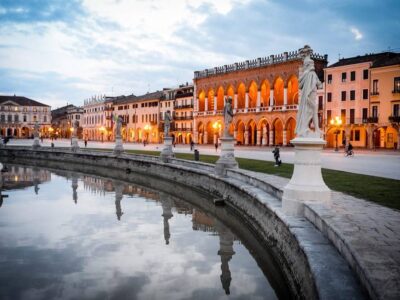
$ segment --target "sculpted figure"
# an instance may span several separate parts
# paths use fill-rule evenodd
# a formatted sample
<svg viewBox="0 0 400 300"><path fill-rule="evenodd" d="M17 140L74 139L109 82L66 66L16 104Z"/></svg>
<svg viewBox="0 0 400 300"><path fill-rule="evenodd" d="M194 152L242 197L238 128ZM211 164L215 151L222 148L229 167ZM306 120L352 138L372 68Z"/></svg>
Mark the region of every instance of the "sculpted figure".
<svg viewBox="0 0 400 300"><path fill-rule="evenodd" d="M170 125L172 121L172 118L169 110L165 112L164 117L164 137L167 137L169 135Z"/></svg>
<svg viewBox="0 0 400 300"><path fill-rule="evenodd" d="M232 123L233 118L232 99L231 97L228 97L226 100L223 112L224 118L224 137L226 137L230 136L229 131L230 124Z"/></svg>
<svg viewBox="0 0 400 300"><path fill-rule="evenodd" d="M75 120L74 125L74 132L73 130L74 137L77 137L79 125L79 121L77 120Z"/></svg>
<svg viewBox="0 0 400 300"><path fill-rule="evenodd" d="M314 62L311 58L312 49L307 45L303 48L299 50L304 60L302 69L300 73L299 87L301 90L301 97L298 111L297 115L296 134L300 137L304 137L308 136L311 131L309 126L311 119L313 123L315 130L315 135L320 137L321 133L319 128L318 117L317 89L317 87L322 89L322 84L319 80L317 75L315 71Z"/></svg>
<svg viewBox="0 0 400 300"><path fill-rule="evenodd" d="M117 138L121 138L122 124L123 121L121 116L118 116L116 122L116 130L115 135Z"/></svg>
<svg viewBox="0 0 400 300"><path fill-rule="evenodd" d="M36 121L34 127L34 133L33 133L35 138L39 138L39 133L40 127L38 121Z"/></svg>

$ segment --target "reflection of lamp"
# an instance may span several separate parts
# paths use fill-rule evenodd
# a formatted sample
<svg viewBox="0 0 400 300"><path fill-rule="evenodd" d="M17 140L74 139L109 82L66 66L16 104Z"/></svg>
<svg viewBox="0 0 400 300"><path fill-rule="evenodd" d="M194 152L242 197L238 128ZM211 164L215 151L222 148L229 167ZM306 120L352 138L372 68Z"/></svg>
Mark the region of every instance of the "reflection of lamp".
<svg viewBox="0 0 400 300"><path fill-rule="evenodd" d="M337 116L335 118L330 120L330 124L336 128L335 132L335 137L336 145L335 150L337 153L338 149L338 135L340 131L339 130L340 125L341 127L342 122L341 118Z"/></svg>

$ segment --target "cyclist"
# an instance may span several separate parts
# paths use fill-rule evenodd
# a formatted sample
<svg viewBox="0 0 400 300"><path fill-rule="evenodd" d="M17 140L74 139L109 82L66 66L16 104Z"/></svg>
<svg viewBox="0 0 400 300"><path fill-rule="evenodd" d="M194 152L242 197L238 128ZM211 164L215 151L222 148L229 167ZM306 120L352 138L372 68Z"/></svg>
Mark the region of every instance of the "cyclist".
<svg viewBox="0 0 400 300"><path fill-rule="evenodd" d="M353 151L353 147L351 143L349 142L346 153L347 156L352 156L354 154Z"/></svg>

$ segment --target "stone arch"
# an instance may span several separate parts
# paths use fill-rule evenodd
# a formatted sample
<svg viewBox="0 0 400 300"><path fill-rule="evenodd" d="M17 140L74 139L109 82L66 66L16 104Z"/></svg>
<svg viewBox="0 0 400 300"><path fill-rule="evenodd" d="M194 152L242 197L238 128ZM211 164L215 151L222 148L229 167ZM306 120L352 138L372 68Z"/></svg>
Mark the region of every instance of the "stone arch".
<svg viewBox="0 0 400 300"><path fill-rule="evenodd" d="M274 105L277 106L281 106L283 105L284 93L284 83L283 79L279 76L275 78L273 86L274 88Z"/></svg>
<svg viewBox="0 0 400 300"><path fill-rule="evenodd" d="M260 136L260 140L259 145L269 145L269 138L270 126L267 120L268 119L262 118L258 123L258 129L261 135Z"/></svg>
<svg viewBox="0 0 400 300"><path fill-rule="evenodd" d="M246 127L247 140L246 142L246 135L245 138L245 144L248 145L256 145L257 139L257 126L256 122L252 119L250 119L247 124Z"/></svg>
<svg viewBox="0 0 400 300"><path fill-rule="evenodd" d="M214 131L212 125L213 123L210 121L209 121L206 126L205 131L206 131L204 137L204 143L207 144L213 144L214 135Z"/></svg>
<svg viewBox="0 0 400 300"><path fill-rule="evenodd" d="M276 118L273 122L273 144L276 145L283 145L283 129L284 131L283 123L280 118Z"/></svg>
<svg viewBox="0 0 400 300"><path fill-rule="evenodd" d="M209 111L213 111L214 109L214 101L215 93L213 88L210 88L207 94L208 102L208 107L206 108L208 112Z"/></svg>
<svg viewBox="0 0 400 300"><path fill-rule="evenodd" d="M257 106L257 102L258 88L257 84L255 81L251 81L251 82L248 89L249 93L248 91L249 107L252 108L253 108Z"/></svg>
<svg viewBox="0 0 400 300"><path fill-rule="evenodd" d="M236 124L236 140L238 145L244 145L245 141L244 137L245 129L245 125L243 121L242 120L238 120Z"/></svg>
<svg viewBox="0 0 400 300"><path fill-rule="evenodd" d="M260 93L261 93L260 106L263 107L269 106L270 94L270 84L268 80L264 80L261 84Z"/></svg>
<svg viewBox="0 0 400 300"><path fill-rule="evenodd" d="M223 110L224 106L224 100L225 92L223 87L221 86L220 86L217 91L217 110Z"/></svg>
<svg viewBox="0 0 400 300"><path fill-rule="evenodd" d="M227 93L226 91L227 96L231 97L232 99L233 100L234 100L235 90L233 86L231 85L230 84L227 88Z"/></svg>
<svg viewBox="0 0 400 300"><path fill-rule="evenodd" d="M205 92L206 91L202 90L199 92L198 99L199 103L198 104L198 111L205 111Z"/></svg>
<svg viewBox="0 0 400 300"><path fill-rule="evenodd" d="M204 144L204 135L205 131L204 128L204 124L201 122L199 122L197 127L198 137L198 144Z"/></svg>
<svg viewBox="0 0 400 300"><path fill-rule="evenodd" d="M237 108L245 108L245 104L246 88L244 83L242 82L238 85L237 92Z"/></svg>
<svg viewBox="0 0 400 300"><path fill-rule="evenodd" d="M290 105L298 104L298 94L299 88L298 79L296 75L292 75L288 78L287 83L287 104Z"/></svg>
<svg viewBox="0 0 400 300"><path fill-rule="evenodd" d="M295 138L295 134L296 122L294 118L292 117L290 117L286 122L285 126L286 136L286 145L288 145L289 144L291 140ZM285 140L284 143L285 145Z"/></svg>

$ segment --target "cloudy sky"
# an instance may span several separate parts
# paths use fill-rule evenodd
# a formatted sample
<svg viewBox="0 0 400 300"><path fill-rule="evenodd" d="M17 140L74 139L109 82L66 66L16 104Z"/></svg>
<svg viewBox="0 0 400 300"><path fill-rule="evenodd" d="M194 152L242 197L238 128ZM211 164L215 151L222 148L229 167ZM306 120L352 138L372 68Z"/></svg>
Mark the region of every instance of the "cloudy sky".
<svg viewBox="0 0 400 300"><path fill-rule="evenodd" d="M43 0L0 0L0 94L17 94L41 101L55 108L70 103L82 105L84 99L97 95L141 94L180 84L192 80L194 71L244 60L295 50L308 43L317 53L328 54L330 63L337 61L339 56L346 57L392 49L400 50L399 34L400 26L399 10L400 0L365 0L361 1L339 0L292 0L286 1L272 0Z"/></svg>

